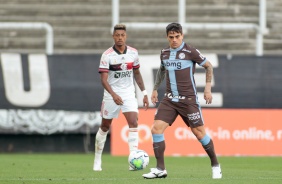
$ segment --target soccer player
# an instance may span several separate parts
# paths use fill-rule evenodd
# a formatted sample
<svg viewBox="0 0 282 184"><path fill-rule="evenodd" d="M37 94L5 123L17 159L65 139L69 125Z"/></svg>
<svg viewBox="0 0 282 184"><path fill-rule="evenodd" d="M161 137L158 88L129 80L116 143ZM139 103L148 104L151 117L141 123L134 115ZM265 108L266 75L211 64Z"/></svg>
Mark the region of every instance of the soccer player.
<svg viewBox="0 0 282 184"><path fill-rule="evenodd" d="M105 51L102 55L100 62L99 71L101 78L101 82L104 88L104 94L101 109L102 122L96 135L95 144L95 153L93 171L102 171L102 159L101 161L102 154L106 140L113 118L118 118L119 112L121 110L127 121L129 128L128 139L129 151L138 150L138 105L135 92L134 81L135 81L142 92L144 96L143 103L146 111L149 104L147 94L139 68L140 66L138 52L135 48L126 45L126 40L127 36L126 31L126 26L122 24L117 24L114 28L112 37L114 41L114 45ZM128 170L133 170L130 166Z"/></svg>
<svg viewBox="0 0 282 184"><path fill-rule="evenodd" d="M212 179L218 179L222 178L221 169L214 149L214 145L212 139L205 131L203 118L200 105L198 100L195 81L194 78L195 65L197 64L205 68L206 74L206 83L204 91L204 98L207 104L212 103L211 84L213 72L213 68L210 62L195 48L183 42L183 37L182 26L177 23L171 23L166 28L167 39L169 43L169 47L161 50L160 58L161 62L160 67L156 75L156 78L151 98L153 104L155 105L158 100L158 89L165 76L166 78L166 90L165 95L159 105L154 119L154 123L151 130L152 134L154 154L157 162L156 168L151 168L151 172L142 175L143 177L148 179L159 178L165 178L167 175L164 159L165 143L164 132L166 128L172 125L178 115L179 115L187 126L191 128L191 130L198 140L210 158L212 169Z"/></svg>

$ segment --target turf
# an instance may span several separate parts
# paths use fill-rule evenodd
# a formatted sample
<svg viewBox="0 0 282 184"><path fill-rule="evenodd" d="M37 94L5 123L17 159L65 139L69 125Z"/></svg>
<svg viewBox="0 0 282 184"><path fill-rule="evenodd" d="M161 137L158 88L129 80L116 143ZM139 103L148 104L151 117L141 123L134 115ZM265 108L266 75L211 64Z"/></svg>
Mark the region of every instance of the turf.
<svg viewBox="0 0 282 184"><path fill-rule="evenodd" d="M93 163L93 154L0 154L0 183L3 184L66 184L92 184L96 183L103 184L107 184L112 183L116 184L157 183L166 184L164 183L175 184L183 183L204 184L222 183L227 184L282 184L282 157L218 157L222 166L223 176L222 180L215 180L211 179L211 169L209 165L209 159L206 157L166 157L166 165L168 173L168 177L164 179L143 179L141 175L148 172L150 167L154 167L156 162L154 158L150 156L150 163L148 168L140 171L128 171L127 157L113 157L107 154L103 155L103 171L99 172L92 171Z"/></svg>

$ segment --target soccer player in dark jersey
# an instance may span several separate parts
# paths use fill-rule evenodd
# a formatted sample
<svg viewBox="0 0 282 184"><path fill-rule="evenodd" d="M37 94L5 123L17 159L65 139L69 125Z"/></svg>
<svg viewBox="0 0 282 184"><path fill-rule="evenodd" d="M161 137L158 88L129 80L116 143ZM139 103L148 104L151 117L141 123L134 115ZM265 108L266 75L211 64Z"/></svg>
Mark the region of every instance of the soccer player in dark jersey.
<svg viewBox="0 0 282 184"><path fill-rule="evenodd" d="M152 103L155 104L158 102L158 94L157 90L164 78L166 78L166 90L165 95L159 105L154 119L154 123L151 130L153 139L153 147L156 160L157 161L156 168L151 168L151 172L142 175L143 177L148 179L159 178L165 178L167 175L164 159L165 143L164 132L166 128L172 125L178 115L180 115L186 125L188 126L199 141L210 158L212 169L212 179L218 179L222 178L221 168L216 155L213 142L210 136L206 132L204 126L204 122L200 106L197 95L196 86L194 78L195 66L197 64L205 68L206 74L206 85L204 91L204 98L207 104L212 104L211 84L213 72L213 68L210 62L195 48L183 42L183 37L182 26L177 23L171 23L166 28L167 38L169 43L169 47L162 50L160 56L161 64L156 76L154 88L151 97Z"/></svg>

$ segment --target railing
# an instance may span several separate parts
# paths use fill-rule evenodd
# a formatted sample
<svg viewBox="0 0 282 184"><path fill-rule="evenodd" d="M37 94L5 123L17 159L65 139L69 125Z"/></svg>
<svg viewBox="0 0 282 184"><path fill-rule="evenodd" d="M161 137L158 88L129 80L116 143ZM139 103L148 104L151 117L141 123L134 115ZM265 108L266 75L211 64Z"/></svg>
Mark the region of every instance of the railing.
<svg viewBox="0 0 282 184"><path fill-rule="evenodd" d="M0 29L42 29L46 30L46 54L51 55L53 54L53 29L51 25L47 23L37 22L0 22Z"/></svg>
<svg viewBox="0 0 282 184"><path fill-rule="evenodd" d="M182 25L184 29L207 29L240 30L252 30L256 31L256 56L263 56L263 36L268 33L268 29L266 27L266 0L259 0L259 24L251 23L186 23L186 0L178 0L178 22ZM170 23L155 23L129 22L125 22L126 26L135 29L163 29ZM112 0L112 29L115 24L119 23L119 0Z"/></svg>

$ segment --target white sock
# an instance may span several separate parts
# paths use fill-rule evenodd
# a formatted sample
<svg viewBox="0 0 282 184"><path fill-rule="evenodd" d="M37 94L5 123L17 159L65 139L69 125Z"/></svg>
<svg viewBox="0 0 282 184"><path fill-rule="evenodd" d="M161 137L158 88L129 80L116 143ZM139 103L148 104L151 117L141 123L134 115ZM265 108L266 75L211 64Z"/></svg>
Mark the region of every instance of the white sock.
<svg viewBox="0 0 282 184"><path fill-rule="evenodd" d="M128 139L129 150L130 152L138 149L139 138L138 129L139 128L129 128Z"/></svg>
<svg viewBox="0 0 282 184"><path fill-rule="evenodd" d="M104 147L107 137L108 131L106 132L102 131L102 130L100 127L96 135L95 144L95 161L96 159L99 160L101 159L101 157Z"/></svg>

